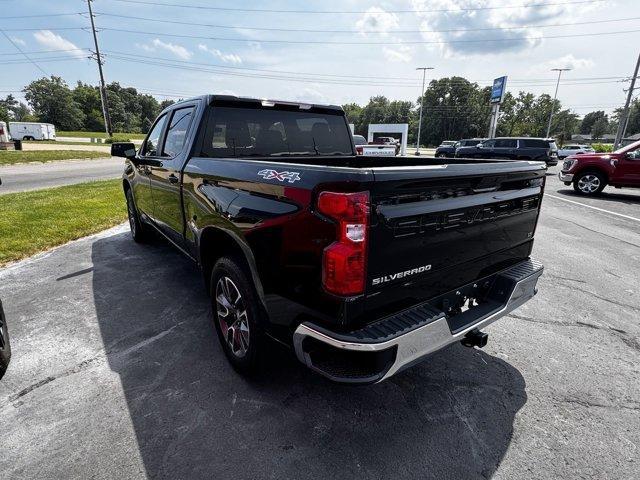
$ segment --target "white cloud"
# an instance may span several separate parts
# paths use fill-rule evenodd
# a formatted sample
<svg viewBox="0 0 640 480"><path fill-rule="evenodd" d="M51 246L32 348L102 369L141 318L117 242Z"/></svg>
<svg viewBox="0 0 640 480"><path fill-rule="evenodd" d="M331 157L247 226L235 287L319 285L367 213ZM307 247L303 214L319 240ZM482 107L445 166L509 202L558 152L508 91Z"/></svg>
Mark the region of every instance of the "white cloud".
<svg viewBox="0 0 640 480"><path fill-rule="evenodd" d="M78 58L83 58L87 55L80 50L75 44L59 35L55 34L49 30L41 30L33 34L36 41L46 49L49 50L69 50L67 53Z"/></svg>
<svg viewBox="0 0 640 480"><path fill-rule="evenodd" d="M134 43L136 44L134 45L138 48L143 50L147 52L155 52L156 50L155 48L149 45L145 44Z"/></svg>
<svg viewBox="0 0 640 480"><path fill-rule="evenodd" d="M158 48L163 49L170 52L180 58L187 60L192 57L193 53L184 47L183 46L171 43L166 43L157 38L153 40L153 45Z"/></svg>
<svg viewBox="0 0 640 480"><path fill-rule="evenodd" d="M409 47L405 45L399 45L392 48L386 46L382 49L384 57L389 61L394 62L402 62L407 63L411 61L413 57L413 50Z"/></svg>
<svg viewBox="0 0 640 480"><path fill-rule="evenodd" d="M219 59L225 63L229 63L238 64L242 63L241 57L235 54L231 53L225 53L215 48L211 48L204 44L199 44L197 49L208 53Z"/></svg>
<svg viewBox="0 0 640 480"><path fill-rule="evenodd" d="M552 24L558 20L570 16L577 17L566 5L559 4L533 8L492 8L504 6L502 0L412 0L413 7L421 21L422 37L427 41L438 42L430 46L440 49L445 56L466 56L486 54L500 54L520 51L540 45L542 41L542 31L526 25ZM474 8L485 8L485 10L468 10Z"/></svg>
<svg viewBox="0 0 640 480"><path fill-rule="evenodd" d="M21 46L26 46L26 42L22 39L17 37L10 37L11 40L15 43Z"/></svg>
<svg viewBox="0 0 640 480"><path fill-rule="evenodd" d="M294 96L293 101L300 102L305 102L313 104L325 104L330 103L328 97L324 94L318 90L314 88L305 87L300 90Z"/></svg>
<svg viewBox="0 0 640 480"><path fill-rule="evenodd" d="M385 37L388 36L390 31L399 26L399 19L397 15L391 12L388 12L379 7L370 7L356 23L356 28L361 35L365 36L369 33L380 32L381 36Z"/></svg>
<svg viewBox="0 0 640 480"><path fill-rule="evenodd" d="M590 69L595 65L594 60L587 58L577 58L572 54L568 54L561 57L542 63L531 69L532 72L547 72L553 68L568 68L572 70Z"/></svg>
<svg viewBox="0 0 640 480"><path fill-rule="evenodd" d="M182 59L186 60L190 59L193 55L193 53L183 46L171 43L166 43L157 38L153 40L152 45L146 44L142 44L136 43L135 46L147 52L155 52L158 48L169 52Z"/></svg>

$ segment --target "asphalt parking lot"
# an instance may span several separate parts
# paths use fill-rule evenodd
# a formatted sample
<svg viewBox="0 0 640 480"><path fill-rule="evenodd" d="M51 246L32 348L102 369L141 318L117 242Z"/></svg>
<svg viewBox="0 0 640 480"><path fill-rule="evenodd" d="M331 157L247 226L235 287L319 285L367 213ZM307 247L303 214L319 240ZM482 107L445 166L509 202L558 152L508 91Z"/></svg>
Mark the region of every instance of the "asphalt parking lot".
<svg viewBox="0 0 640 480"><path fill-rule="evenodd" d="M546 265L537 298L489 328L489 346L479 351L455 345L378 386L350 387L333 384L304 369L289 352L276 348L263 376L248 381L233 372L224 358L210 323L210 306L196 268L161 241L145 247L132 242L124 225L0 270L0 291L12 335L13 361L0 386L0 470L3 478L355 478L638 479L640 462L640 191L607 189L600 199L583 199L550 175L533 254Z"/></svg>

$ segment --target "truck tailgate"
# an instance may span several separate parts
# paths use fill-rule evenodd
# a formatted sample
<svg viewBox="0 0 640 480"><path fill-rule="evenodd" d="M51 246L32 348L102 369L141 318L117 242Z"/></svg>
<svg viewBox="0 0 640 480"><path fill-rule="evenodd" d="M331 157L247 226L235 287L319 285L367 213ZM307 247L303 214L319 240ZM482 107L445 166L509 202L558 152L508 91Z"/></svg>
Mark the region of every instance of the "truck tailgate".
<svg viewBox="0 0 640 480"><path fill-rule="evenodd" d="M378 308L391 302L414 302L429 299L469 282L513 265L529 256L544 188L545 167L537 162L497 162L489 163L438 165L397 168L374 168L375 181L371 193L371 224L369 240L367 283L367 308Z"/></svg>

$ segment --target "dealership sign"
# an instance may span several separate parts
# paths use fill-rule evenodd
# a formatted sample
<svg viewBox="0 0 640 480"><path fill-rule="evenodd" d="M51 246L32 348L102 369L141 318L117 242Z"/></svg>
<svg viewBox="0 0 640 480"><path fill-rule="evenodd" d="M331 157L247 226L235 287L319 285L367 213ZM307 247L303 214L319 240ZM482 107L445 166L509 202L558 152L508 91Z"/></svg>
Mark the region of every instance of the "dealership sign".
<svg viewBox="0 0 640 480"><path fill-rule="evenodd" d="M506 86L507 76L505 76L494 79L493 84L491 91L490 103L501 103L503 99L506 90Z"/></svg>

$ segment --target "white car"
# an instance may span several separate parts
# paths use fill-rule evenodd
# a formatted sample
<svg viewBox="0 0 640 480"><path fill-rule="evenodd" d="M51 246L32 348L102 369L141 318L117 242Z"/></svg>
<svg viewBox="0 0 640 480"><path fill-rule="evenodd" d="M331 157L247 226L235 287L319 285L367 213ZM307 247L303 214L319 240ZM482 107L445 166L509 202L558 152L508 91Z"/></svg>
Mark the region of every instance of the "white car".
<svg viewBox="0 0 640 480"><path fill-rule="evenodd" d="M595 153L595 150L591 147L587 145L574 144L565 145L558 150L558 158L562 159L572 155L586 154L590 154Z"/></svg>

